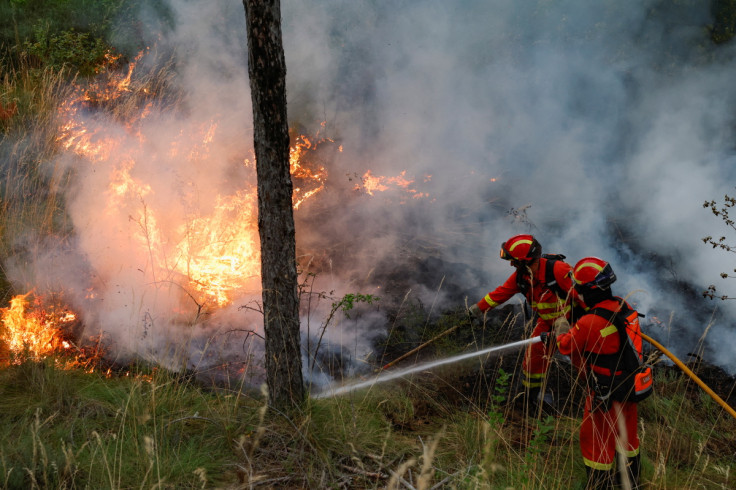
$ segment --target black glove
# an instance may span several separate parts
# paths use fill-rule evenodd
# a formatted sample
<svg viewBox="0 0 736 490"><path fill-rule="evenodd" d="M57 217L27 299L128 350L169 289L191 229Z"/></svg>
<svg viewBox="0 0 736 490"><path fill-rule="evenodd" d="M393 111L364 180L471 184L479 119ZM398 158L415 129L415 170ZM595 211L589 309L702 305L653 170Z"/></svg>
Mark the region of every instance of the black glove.
<svg viewBox="0 0 736 490"><path fill-rule="evenodd" d="M556 336L555 336L554 332L543 332L540 334L540 338L542 342L545 346L549 346L550 344L554 344Z"/></svg>

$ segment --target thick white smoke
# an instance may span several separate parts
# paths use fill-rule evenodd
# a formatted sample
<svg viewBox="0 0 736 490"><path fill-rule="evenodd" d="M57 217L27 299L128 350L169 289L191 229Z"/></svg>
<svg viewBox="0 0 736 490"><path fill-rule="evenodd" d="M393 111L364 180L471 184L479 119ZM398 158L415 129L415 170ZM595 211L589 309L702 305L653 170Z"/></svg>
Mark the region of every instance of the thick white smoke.
<svg viewBox="0 0 736 490"><path fill-rule="evenodd" d="M283 0L282 5L289 116L294 125L335 139L342 149L329 163L329 191L296 212L298 244L304 263L318 273L313 290L384 295L384 280L392 268L405 275L405 289L394 290L399 300L407 293L436 309L460 305L464 296L472 303L506 278L511 269L497 257L500 243L515 233L534 232L547 251L565 253L571 263L592 254L610 261L619 278L614 292L629 297L645 314L663 321L648 328L680 354L693 351L708 322L714 319L705 341L709 359L734 372L733 307L727 302L709 302L698 294L731 268L729 256L702 244L701 237L725 233L724 225L701 206L734 190L735 44L715 47L705 29L710 20L707 1L684 5L652 0L521 2L513 0L474 1L345 2L334 0ZM191 208L211 209L218 194L229 195L254 182L254 175L240 165L252 150L252 128L243 7L241 1L171 1L165 20L152 11L140 13L153 50L140 63L150 66L161 60L154 53L176 52L173 81L183 96L176 113L154 112L134 136L105 118L98 124L136 142L135 175L151 187L144 204L166 212L167 221L180 224ZM113 158L99 167L72 160L76 181L69 199L77 239L59 267L37 266L63 277L78 259L87 271L77 290L90 322L111 333L124 350L161 356L161 345L197 336L179 324L197 321L196 303L180 312L180 294L147 277L148 257L131 255L126 242L140 222L141 199L120 203L119 221L108 221L101 194L124 162ZM362 321L345 319L341 329L327 329L324 342L345 347L355 359L365 355L381 319L371 315ZM259 298L255 289L209 322L209 328L259 330L257 313L238 307ZM404 172L416 194L352 192L369 168L373 175L397 176ZM201 158L171 157L172 145L185 154L204 150L184 136L215 121L214 141ZM331 305L324 299L310 313L310 334L315 335ZM103 298L81 299L87 282L104 288ZM245 343L220 336L218 349L238 350ZM197 365L210 345L198 345L188 364ZM417 256L435 259L421 270L409 267Z"/></svg>
<svg viewBox="0 0 736 490"><path fill-rule="evenodd" d="M415 233L439 241L445 260L475 268L476 277L448 268L443 272L465 286L473 302L505 278L510 270L497 257L499 243L515 233L532 231L548 251L563 252L572 263L589 254L610 260L619 277L615 292L629 297L651 319L651 334L664 339L679 354L695 351L701 334L711 325L705 341L707 357L734 372L731 304L704 300L699 293L714 282L727 293L729 282L720 282L720 272L732 270L728 255L703 244L703 236L728 234L724 224L701 205L734 191L734 45L714 46L706 28L712 21L707 1L678 4L657 1L575 2L498 2L403 2L384 6L370 2L284 2L283 9L292 115L305 103L320 109L339 131L346 150L342 165L368 165L385 173L403 170L415 177L432 174L431 182L422 188L436 198L418 218L416 208L406 212ZM394 216L388 224L406 230ZM384 224L374 221L371 230L381 230Z"/></svg>

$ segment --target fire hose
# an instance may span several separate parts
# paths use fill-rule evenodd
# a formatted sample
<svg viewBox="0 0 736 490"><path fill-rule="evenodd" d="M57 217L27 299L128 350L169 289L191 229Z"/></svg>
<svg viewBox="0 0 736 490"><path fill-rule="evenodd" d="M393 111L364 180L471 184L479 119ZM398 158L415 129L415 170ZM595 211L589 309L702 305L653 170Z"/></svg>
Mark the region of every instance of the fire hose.
<svg viewBox="0 0 736 490"><path fill-rule="evenodd" d="M641 332L641 337L652 345L669 358L715 401L732 416L736 419L736 411L721 398L709 387L691 370L673 354L658 342ZM380 368L377 372L381 372L422 349L438 339L447 335L457 329L460 325L456 325L445 331ZM536 337L517 343L510 344L506 347L523 345L529 343L535 343L541 341L540 337ZM464 355L459 357L470 357L488 352L488 350L484 350ZM494 348L489 349L494 351Z"/></svg>
<svg viewBox="0 0 736 490"><path fill-rule="evenodd" d="M669 358L694 381L723 408L732 416L736 419L736 411L722 399L687 367L686 365L659 343L650 337L642 333L641 334L642 338L654 346Z"/></svg>

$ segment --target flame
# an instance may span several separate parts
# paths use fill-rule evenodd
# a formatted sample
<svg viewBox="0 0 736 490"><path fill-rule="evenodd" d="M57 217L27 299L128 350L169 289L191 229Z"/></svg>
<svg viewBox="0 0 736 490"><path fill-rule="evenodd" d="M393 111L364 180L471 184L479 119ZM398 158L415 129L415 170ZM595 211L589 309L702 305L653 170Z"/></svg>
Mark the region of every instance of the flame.
<svg viewBox="0 0 736 490"><path fill-rule="evenodd" d="M193 183L185 184L183 200L186 208L182 222L176 226L167 218L170 209L156 208L152 203L157 190L136 173L142 158L167 158L173 161L184 161L207 166L219 127L218 120L203 121L197 127L182 131L178 138L173 140L160 156L147 154L147 138L139 132L139 124L150 111L151 101L143 109L126 110L123 116L115 112L119 107L130 108L129 100L150 100L151 91L133 78L134 69L143 52L124 71L107 70L102 78L86 87L78 86L72 96L59 107L59 127L57 141L63 149L82 157L92 165L103 162L112 167L105 192L105 216L116 216L120 209L130 209L130 203L140 203L137 209L129 213L136 247L149 263L139 267L152 277L154 283L175 282L184 288L199 305L207 304L219 307L231 304L237 291L252 290L260 286L256 281L260 276L260 249L257 224L257 193L255 185L244 183L241 188L229 194L219 193L211 197L212 205L203 210L198 203ZM293 196L294 209L324 190L327 178L325 166L313 160L320 145L334 143L332 139L319 137L319 133L312 137L292 135L293 144L290 150L289 163L294 185ZM128 133L124 136L109 130L105 124L97 124L94 115L102 109L113 111L118 118L122 118ZM243 159L243 167L254 176L254 166L250 159ZM108 61L111 68L119 59L111 56ZM139 144L139 148L130 148L130 140Z"/></svg>
<svg viewBox="0 0 736 490"><path fill-rule="evenodd" d="M398 175L394 177L380 176L374 176L369 169L360 179L362 184L356 184L355 190L363 190L367 195L374 196L374 192L384 192L393 189L403 189L406 193L410 194L412 198L416 199L429 197L427 193L417 191L412 185L416 180L406 178L406 170L404 170ZM432 176L427 174L424 178L425 183L430 181Z"/></svg>
<svg viewBox="0 0 736 490"><path fill-rule="evenodd" d="M118 141L111 135L106 134L101 128L91 129L85 120L82 113L91 108L119 103L123 96L132 92L131 85L132 76L136 65L144 54L145 50L139 53L133 61L129 63L127 73L117 72L113 68L122 56L106 53L105 62L97 71L104 75L92 80L88 86L77 85L70 96L60 104L59 111L61 122L58 129L56 140L65 149L94 161L104 161L115 151ZM144 109L138 112L138 120L145 118L152 105L149 103ZM138 121L134 120L127 120L128 126L131 127ZM145 89L141 91L150 96Z"/></svg>
<svg viewBox="0 0 736 490"><path fill-rule="evenodd" d="M324 166L312 167L305 165L304 156L309 150L313 151L317 149L317 144L327 141L334 142L332 139L323 139L313 145L309 138L303 135L297 136L294 144L290 149L290 154L289 161L292 178L299 183L294 186L292 202L294 209L298 209L302 203L316 194L322 191L325 187L327 172Z"/></svg>
<svg viewBox="0 0 736 490"><path fill-rule="evenodd" d="M85 85L75 86L71 94L58 108L57 142L61 150L76 155L98 172L107 167L106 187L98 190L105 202L100 206L102 218L115 217L125 208L131 239L129 245L145 263L136 266L157 284L177 284L201 307L205 304L221 307L231 304L239 293L248 288L260 288L260 251L256 185L245 181L237 190L208 197L207 206L198 206L195 183L183 182L181 186L184 219L172 223L170 209L155 202L157 189L138 171L142 162L168 159L201 165L205 172L220 129L217 118L200 121L196 126L185 129L168 143L157 141L157 153L150 154L151 143L141 129L155 102L156 90L134 78L135 66L143 56L143 51L123 70L114 70L121 57L109 53L98 78ZM101 356L99 338L92 350L71 344L69 327L79 320L69 309L42 308L43 299L36 296L32 305L27 294L13 297L8 308L2 308L1 352L9 352L11 361L25 355L38 359L60 352L76 353L76 365L88 366ZM295 210L325 190L328 178L327 168L320 159L320 148L327 146L342 153L343 147L330 138L321 137L319 132L312 136L292 133L289 162L293 185L292 205ZM416 199L428 196L417 190L415 180L404 171L395 176L378 176L367 170L356 187L369 196L392 190ZM255 176L253 158L241 158L242 169ZM87 299L97 298L98 292L91 287L84 292ZM121 126L107 123L113 117ZM422 181L429 182L432 176L427 174Z"/></svg>
<svg viewBox="0 0 736 490"><path fill-rule="evenodd" d="M110 169L106 189L100 191L105 200L101 206L103 219L118 217L125 208L131 228L126 230L132 237L132 251L141 263L134 266L148 277L154 285L176 284L200 306L221 307L228 305L243 291L254 291L260 288L260 243L258 235L257 191L255 184L245 182L236 190L226 193L215 191L203 207L197 195L196 181L181 184L181 203L184 209L172 220L172 206L156 202L157 190L138 169L145 163L161 159L165 163L179 161L206 169L213 156L219 128L218 119L205 120L185 129L169 141L150 142L142 130L142 122L149 115L156 96L149 77L135 77L135 67L143 55L143 51L123 70L115 70L121 59L110 54L99 78L84 86L77 86L70 97L60 105L57 141L61 148L80 157L94 167L103 163ZM292 133L289 162L293 185L292 206L296 210L325 190L328 173L319 156L322 145L337 145L333 139L323 137L318 133L313 136ZM415 199L428 196L416 189L415 181L404 171L395 176L376 176L369 170L362 176L360 188L369 196L394 188ZM241 160L244 171L256 177L251 157ZM110 129L106 116L121 122L125 132ZM151 154L150 147L158 149Z"/></svg>
<svg viewBox="0 0 736 490"><path fill-rule="evenodd" d="M37 360L56 352L71 348L71 344L66 340L62 325L67 325L76 320L76 316L73 312L66 310L58 311L42 309L29 309L29 298L30 293L13 297L8 308L2 308L2 328L0 332L0 341L10 353L12 358L27 357Z"/></svg>

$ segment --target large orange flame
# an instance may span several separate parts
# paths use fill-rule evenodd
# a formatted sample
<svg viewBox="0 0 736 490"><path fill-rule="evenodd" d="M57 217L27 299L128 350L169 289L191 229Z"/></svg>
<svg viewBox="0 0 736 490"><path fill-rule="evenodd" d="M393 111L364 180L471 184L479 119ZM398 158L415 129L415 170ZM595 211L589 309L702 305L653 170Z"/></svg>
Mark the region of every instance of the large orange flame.
<svg viewBox="0 0 736 490"><path fill-rule="evenodd" d="M0 341L10 354L9 361L25 358L40 359L48 355L70 347L69 342L65 341L63 327L76 320L76 316L68 310L60 311L48 311L44 309L29 309L29 297L31 293L12 297L9 308L2 308L2 329L0 329Z"/></svg>
<svg viewBox="0 0 736 490"><path fill-rule="evenodd" d="M257 223L257 194L254 182L243 181L237 190L212 190L205 207L200 206L196 196L192 197L186 182L182 191L184 205L178 222L171 219L171 206L154 205L157 190L137 171L143 161L185 161L206 168L215 149L213 145L220 128L216 117L185 128L169 142L156 141L157 156L150 154L151 143L143 132L143 120L150 116L156 95L149 78L135 79L134 70L144 51L122 71L112 69L121 59L110 54L99 78L75 89L71 97L60 105L57 139L61 149L81 157L93 167L107 163L107 188L99 191L104 200L102 216L119 217L120 209L124 209L132 238L129 245L145 263L136 266L156 284L175 284L187 293L199 306L222 307L232 303L242 291L256 292L260 286L260 251ZM328 175L325 165L317 157L320 145L336 145L335 140L317 135L292 134L293 145L290 151L290 168L294 184L293 207L297 209L325 190ZM394 177L375 176L368 170L361 178L360 190L367 196L390 189L396 189L413 198L423 197L405 171ZM126 134L110 129L104 118L90 117L90 113L102 113L119 122ZM241 168L256 179L252 156L240 156ZM9 310L17 312L23 300L17 299ZM47 345L49 340L38 339L38 345Z"/></svg>
<svg viewBox="0 0 736 490"><path fill-rule="evenodd" d="M175 283L200 305L222 307L232 303L237 293L249 288L254 290L260 287L260 250L257 225L257 192L253 182L243 182L238 190L223 192L216 190L206 208L197 207L195 198L186 201L185 218L178 223L171 223L169 210L150 204L157 191L136 171L143 158L201 163L206 168L219 127L218 119L205 120L185 130L165 147L157 146L161 156L147 154L150 143L141 129L143 120L150 116L156 95L153 88L134 79L134 70L144 51L122 71L112 69L121 58L110 54L99 78L75 87L73 94L58 107L59 124L56 140L62 150L81 157L94 167L108 162L107 188L98 190L104 198L103 216L115 216L128 203L139 203L126 217L134 235L129 246L140 251L137 257L145 257L146 263L139 266L157 283ZM23 353L36 359L70 348L67 329L77 317L67 310L48 310L40 306L41 300L29 304L29 293L12 298L9 308L3 308L0 347L14 360ZM322 137L318 133L312 136L293 134L289 160L294 187L292 206L296 209L325 190L328 174L325 166L317 156L321 145L337 145L333 139ZM378 192L397 190L404 196L422 198L428 195L417 190L413 179L403 171L394 177L378 176L367 170L359 179L361 183L354 188L364 195L373 196ZM89 115L100 111L120 123L126 133L124 137ZM244 168L255 177L252 154L250 158L239 157ZM95 290L90 288L88 298L96 297ZM130 148L132 141L139 148Z"/></svg>
<svg viewBox="0 0 736 490"><path fill-rule="evenodd" d="M137 86L131 75L139 56L125 72L110 72L88 87L78 87L71 98L61 105L59 112L61 122L57 140L62 148L84 158L91 163L106 162L113 164L106 193L108 215L114 216L125 203L140 202L139 210L130 214L138 247L151 263L144 267L152 276L154 281L174 281L187 290L198 304L223 306L232 302L234 292L257 287L260 270L260 251L257 226L257 193L253 183L243 182L240 189L230 193L215 192L210 200L215 203L204 208L188 204L184 219L178 226L165 217L168 211L148 204L155 191L149 183L135 175L140 158L152 158L140 148L124 148L118 135L101 125L92 125L83 108L126 107L125 98L146 99L135 92L147 90L145 86ZM327 173L323 165L310 163L308 155L313 154L320 144L333 141L324 138L296 135L290 153L290 167L294 182L293 205L295 209L324 189ZM218 121L203 121L193 134L184 134L170 143L168 154L160 157L172 161L198 162L206 167L218 126ZM142 148L146 143L146 136L139 133L136 123L146 117L150 102L143 110L126 112L125 126L134 141L138 140ZM242 160L244 168L254 175L252 157Z"/></svg>

